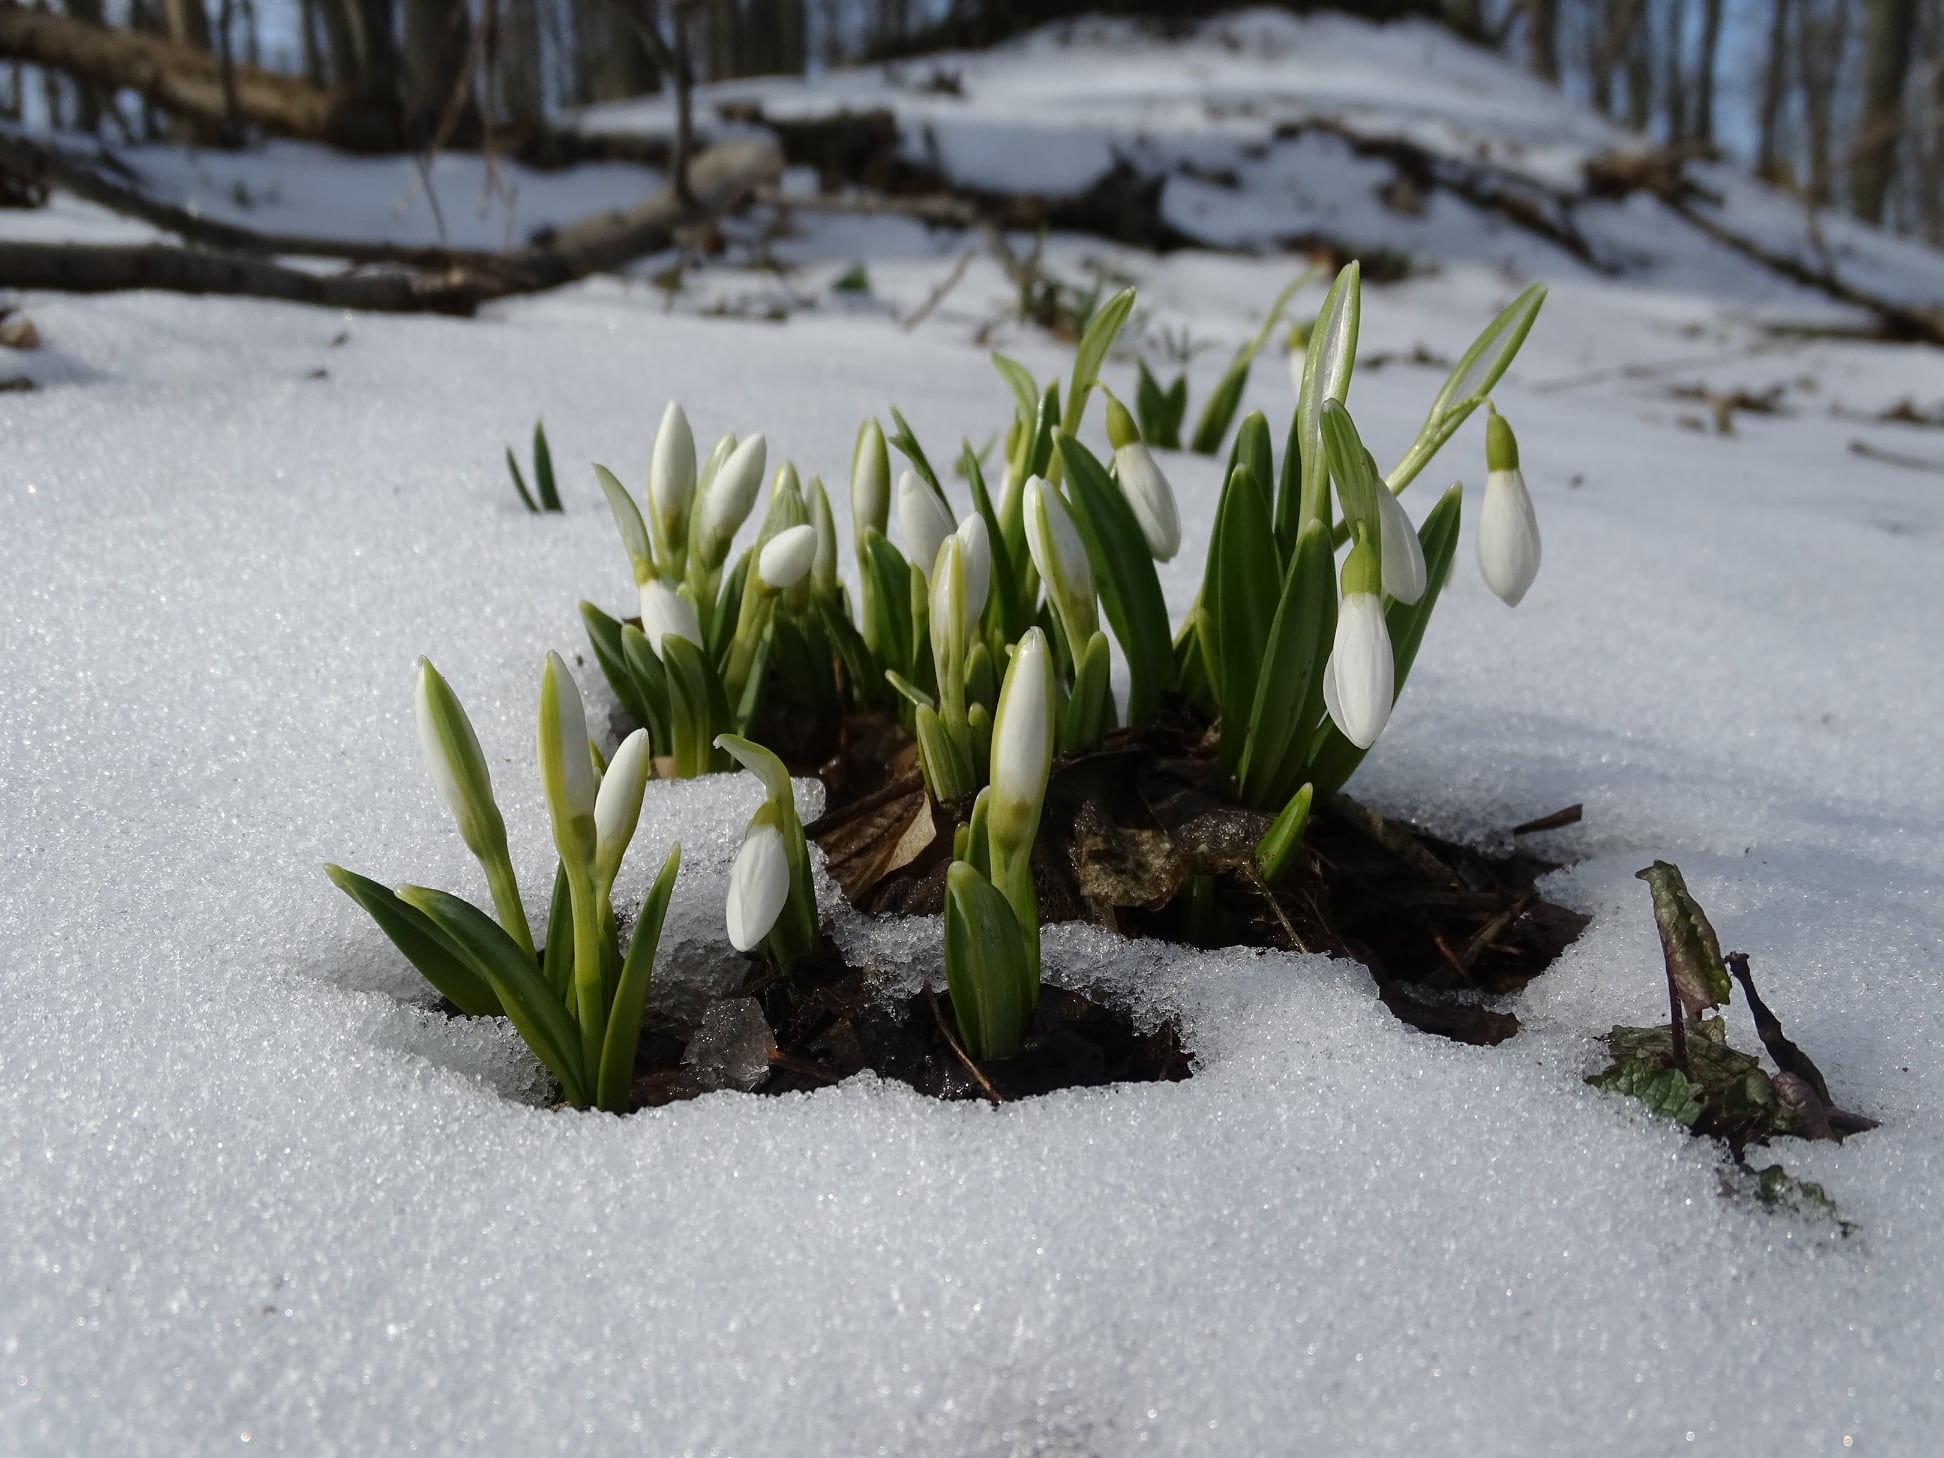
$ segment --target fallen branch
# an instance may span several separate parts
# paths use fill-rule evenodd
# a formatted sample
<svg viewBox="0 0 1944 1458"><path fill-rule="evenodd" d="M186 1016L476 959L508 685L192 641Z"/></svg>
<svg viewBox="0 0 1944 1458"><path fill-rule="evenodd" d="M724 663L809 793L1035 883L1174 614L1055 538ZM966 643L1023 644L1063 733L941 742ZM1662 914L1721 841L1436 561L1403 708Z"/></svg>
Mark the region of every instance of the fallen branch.
<svg viewBox="0 0 1944 1458"><path fill-rule="evenodd" d="M503 297L543 291L622 266L670 244L682 225L732 209L780 170L781 158L767 141L741 140L719 144L697 156L689 173L700 211L686 208L667 190L634 208L584 219L529 247L500 254L463 254L444 249L419 252L437 263L417 270L321 275L290 268L262 257L264 238L256 236L251 253L228 249L188 250L165 245L89 245L0 242L0 287L78 292L108 292L136 289L252 297L366 311L471 314L480 304Z"/></svg>
<svg viewBox="0 0 1944 1458"><path fill-rule="evenodd" d="M1909 469L1933 473L1944 473L1944 462L1877 447L1862 439L1852 439L1848 447L1850 453L1868 459Z"/></svg>

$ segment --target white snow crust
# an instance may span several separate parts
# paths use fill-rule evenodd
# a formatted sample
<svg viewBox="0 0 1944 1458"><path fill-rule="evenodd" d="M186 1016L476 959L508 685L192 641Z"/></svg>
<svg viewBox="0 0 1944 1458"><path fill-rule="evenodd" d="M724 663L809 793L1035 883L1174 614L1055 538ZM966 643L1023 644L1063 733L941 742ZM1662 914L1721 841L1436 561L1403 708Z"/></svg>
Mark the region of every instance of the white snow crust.
<svg viewBox="0 0 1944 1458"><path fill-rule="evenodd" d="M1944 400L1938 351L1771 336L1768 323L1851 316L1705 250L1623 280L1457 245L1438 273L1365 293L1363 353L1349 404L1385 465L1408 445L1443 371L1409 362L1417 345L1449 358L1532 276L1557 287L1497 403L1518 430L1547 560L1526 602L1508 612L1477 578L1469 533L1410 686L1354 789L1379 807L1474 841L1577 800L1585 823L1532 845L1572 864L1543 889L1595 918L1584 938L1509 1006L1525 1027L1498 1049L1453 1046L1392 1021L1357 964L1243 950L1204 955L1066 926L1047 931L1048 974L1182 1019L1199 1065L1188 1083L1068 1092L1003 1108L938 1104L873 1079L775 1100L724 1093L626 1119L545 1110L536 1065L506 1026L437 1016L418 980L319 865L486 894L417 759L410 674L422 651L449 677L480 731L534 914L552 868L531 740L543 651L567 652L608 746L612 701L582 642L576 600L625 606L631 579L587 463L639 485L662 404L680 397L702 438L757 429L841 501L857 419L896 401L940 462L999 426L1010 401L973 333L1005 315L1010 285L983 258L917 330L898 329L967 243L899 222L810 222L774 247L789 273L705 268L672 303L639 279L602 279L457 323L151 295L26 298L46 346L3 362L40 385L0 406L0 1454L1124 1454L1930 1454L1944 1425L1944 974L1944 674L1944 498L1935 475L1852 454L1849 446L1944 458L1936 433L1870 418L1899 399ZM1721 1152L1584 1083L1607 1027L1665 1014L1660 955L1640 866L1671 858L1842 1104L1884 1124L1842 1146L1784 1143L1768 1155L1827 1188L1854 1231L1724 1193ZM1048 265L1133 275L1143 342L1190 329L1194 411L1297 262L1186 251L1161 258L1055 237ZM637 900L670 839L686 852L658 976L723 967L722 890L757 784L729 776L651 787L621 892ZM1388 33L1361 94L1577 116L1495 64L1450 87L1395 79L1423 36ZM843 942L897 981L941 974L935 921L864 922L822 887ZM1163 583L1184 610L1205 555L1218 463L1170 455L1185 540ZM537 519L517 508L499 455L545 417L569 512ZM1781 416L1738 415L1733 437L1687 429L1686 384L1781 390ZM1403 499L1415 514L1459 475L1475 515L1484 448L1475 422ZM1040 39L1091 92L1159 86L1068 41ZM1285 368L1266 356L1247 393L1280 435L1293 402ZM1050 378L1069 352L1005 321L989 339ZM863 301L827 291L860 258L873 284ZM1730 1037L1758 1045L1738 1002Z"/></svg>

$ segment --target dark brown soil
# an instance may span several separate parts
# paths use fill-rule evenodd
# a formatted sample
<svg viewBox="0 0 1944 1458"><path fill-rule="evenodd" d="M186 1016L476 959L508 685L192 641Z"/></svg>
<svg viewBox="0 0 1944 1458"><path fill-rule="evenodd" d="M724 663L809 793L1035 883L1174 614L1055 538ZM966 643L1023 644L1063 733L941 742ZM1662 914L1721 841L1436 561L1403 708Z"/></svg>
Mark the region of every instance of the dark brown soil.
<svg viewBox="0 0 1944 1458"><path fill-rule="evenodd" d="M786 977L763 962L753 962L739 995L718 1000L694 1029L652 1028L643 1039L633 1093L636 1107L653 1107L728 1088L763 1094L779 1094L831 1085L866 1069L940 1099L981 1099L997 1104L1068 1088L1124 1082L1177 1081L1191 1076L1191 1063L1172 1021L1141 1031L1125 1013L1074 991L1043 987L1033 1036L1018 1057L973 1065L959 1043L948 996L926 992L888 1004L863 970L850 968L829 944Z"/></svg>
<svg viewBox="0 0 1944 1458"><path fill-rule="evenodd" d="M1370 968L1384 1004L1412 1026L1466 1042L1492 1045L1517 1033L1517 1018L1485 1001L1523 988L1577 938L1589 919L1538 896L1533 883L1557 864L1519 850L1498 856L1448 842L1340 795L1314 808L1300 861L1275 887L1263 883L1252 855L1273 817L1235 804L1204 729L1185 717L1110 735L1099 750L1055 764L1034 861L1043 921L1088 920L1111 930L1204 946L1249 945L1353 957ZM833 808L808 828L852 904L875 914L937 914L955 828L970 806L930 806L909 740L893 721L859 717L846 725L839 754L820 769ZM1533 829L1568 821L1548 816Z"/></svg>

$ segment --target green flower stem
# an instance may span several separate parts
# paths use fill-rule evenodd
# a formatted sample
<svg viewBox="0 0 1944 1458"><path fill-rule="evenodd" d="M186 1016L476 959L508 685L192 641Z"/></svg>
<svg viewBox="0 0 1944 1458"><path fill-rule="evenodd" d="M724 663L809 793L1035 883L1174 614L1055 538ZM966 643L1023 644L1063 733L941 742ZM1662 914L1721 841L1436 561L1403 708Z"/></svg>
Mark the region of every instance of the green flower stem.
<svg viewBox="0 0 1944 1458"><path fill-rule="evenodd" d="M530 958L535 952L530 927L510 861L502 846L500 854L482 860L499 923Z"/></svg>
<svg viewBox="0 0 1944 1458"><path fill-rule="evenodd" d="M776 594L762 584L752 565L738 612L737 624L723 673L724 697L732 707L740 702L774 606Z"/></svg>
<svg viewBox="0 0 1944 1458"><path fill-rule="evenodd" d="M585 869L568 866L574 933L574 1005L581 1038L583 1067L598 1069L605 1035L604 973L600 907L593 880Z"/></svg>

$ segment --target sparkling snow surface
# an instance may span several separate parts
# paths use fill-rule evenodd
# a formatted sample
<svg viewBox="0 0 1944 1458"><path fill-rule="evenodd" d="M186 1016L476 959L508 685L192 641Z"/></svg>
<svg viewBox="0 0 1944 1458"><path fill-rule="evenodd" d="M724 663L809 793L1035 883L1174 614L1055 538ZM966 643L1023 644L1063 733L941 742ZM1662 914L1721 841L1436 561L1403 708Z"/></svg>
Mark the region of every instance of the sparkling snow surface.
<svg viewBox="0 0 1944 1458"><path fill-rule="evenodd" d="M1576 861L1545 889L1595 916L1586 937L1510 1006L1525 1030L1496 1050L1453 1046L1393 1022L1354 963L1238 951L1204 956L1066 927L1047 934L1048 973L1182 1016L1200 1065L1187 1084L1066 1093L1002 1109L941 1105L869 1079L782 1100L722 1094L628 1119L545 1111L534 1063L506 1027L434 1016L417 979L318 866L486 893L419 764L409 700L415 656L431 654L478 725L535 915L552 867L531 744L543 650L585 655L575 601L627 602L630 578L587 462L639 483L663 401L681 397L703 439L755 429L841 497L856 420L897 401L937 460L999 425L1010 399L971 335L1008 297L983 259L919 330L898 330L963 245L903 224L845 222L779 244L799 294L866 258L877 304L823 298L783 326L697 317L635 281L603 280L461 323L144 295L25 299L46 347L3 362L41 388L0 397L0 1232L0 1453L860 1454L1929 1454L1944 1423L1944 908L1944 675L1944 495L1937 476L1855 456L1849 442L1939 460L1944 436L1865 418L1898 399L1944 400L1938 351L1765 339L1724 260L1697 252L1652 286L1566 275L1497 402L1517 427L1545 541L1545 570L1517 612L1485 592L1467 538L1411 686L1355 790L1386 809L1475 840L1578 799L1586 823L1533 846ZM1607 1026L1664 1012L1659 953L1639 866L1672 858L1842 1103L1885 1124L1842 1146L1784 1143L1765 1156L1826 1187L1856 1232L1724 1195L1718 1151L1583 1083ZM1418 344L1449 358L1524 279L1465 262L1365 297L1364 368L1349 402L1381 459L1403 451L1443 373L1405 360ZM759 788L747 776L651 787L623 890L636 899L669 839L685 847L661 973L721 961L725 872ZM1103 259L1140 280L1148 338L1187 322L1198 336L1193 410L1295 264L1053 242L1050 263ZM863 923L824 888L842 939L897 978L939 973L936 922ZM545 416L569 514L538 520L517 509L499 455ZM1733 438L1693 432L1666 385L1784 387L1785 417L1739 416ZM1215 464L1172 456L1185 544L1163 581L1183 609L1206 551ZM1483 478L1482 427L1472 424L1405 499L1415 514L1452 477ZM1281 433L1292 399L1281 361L1265 358L1248 393ZM1048 378L1069 356L1043 337L1003 328L993 339ZM758 298L775 280L725 268L692 283L694 297ZM1830 318L1813 296L1772 289L1761 317ZM599 733L613 704L590 661L575 665ZM1647 378L1591 375L1632 361L1712 360Z"/></svg>

